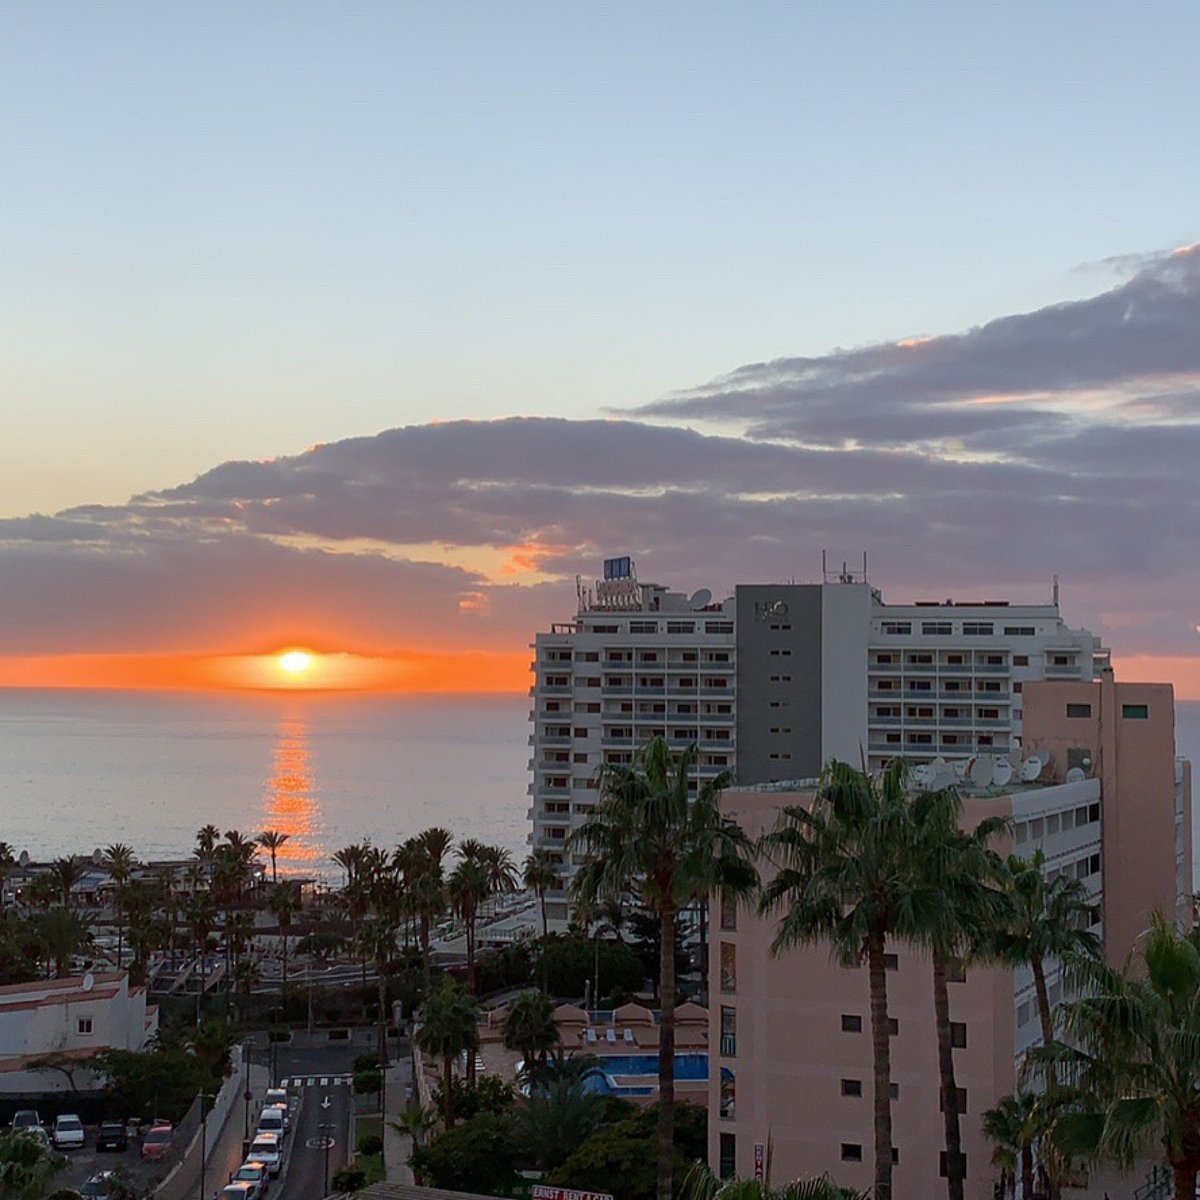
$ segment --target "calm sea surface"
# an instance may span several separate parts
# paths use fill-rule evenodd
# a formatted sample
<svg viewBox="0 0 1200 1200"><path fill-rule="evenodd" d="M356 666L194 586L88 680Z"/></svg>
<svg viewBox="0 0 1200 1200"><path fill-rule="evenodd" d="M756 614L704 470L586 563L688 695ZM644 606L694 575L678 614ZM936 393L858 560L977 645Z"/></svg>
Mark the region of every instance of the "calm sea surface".
<svg viewBox="0 0 1200 1200"><path fill-rule="evenodd" d="M37 857L86 852L122 840L144 858L190 854L196 830L206 823L250 833L270 828L292 835L279 860L282 869L334 875L329 856L344 844L366 838L387 849L432 823L508 848L520 860L526 848L528 699L524 697L373 697L338 695L213 694L0 690L0 839ZM1177 739L1180 752L1200 761L1200 702L1177 705Z"/></svg>
<svg viewBox="0 0 1200 1200"><path fill-rule="evenodd" d="M121 840L145 858L190 854L197 829L208 823L249 833L276 828L292 835L280 856L280 869L333 875L337 870L328 857L344 844L366 838L386 849L433 823L510 849L519 860L526 852L528 699L524 696L428 697L0 690L0 839L36 857L83 852Z"/></svg>

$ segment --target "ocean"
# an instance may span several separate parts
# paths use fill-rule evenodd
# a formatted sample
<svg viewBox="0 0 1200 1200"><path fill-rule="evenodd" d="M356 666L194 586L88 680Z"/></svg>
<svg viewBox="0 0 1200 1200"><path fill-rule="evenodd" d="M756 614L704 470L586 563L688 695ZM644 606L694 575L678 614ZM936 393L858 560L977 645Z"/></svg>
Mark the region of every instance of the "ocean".
<svg viewBox="0 0 1200 1200"><path fill-rule="evenodd" d="M250 834L273 828L291 835L279 856L279 868L290 873L334 877L339 873L329 857L343 845L365 839L387 850L431 824L506 847L519 862L527 852L529 698L522 696L387 696L339 693L204 693L48 690L0 690L0 839L36 858L86 852L117 842L128 843L142 859L189 855L203 824Z"/></svg>
<svg viewBox="0 0 1200 1200"><path fill-rule="evenodd" d="M124 841L142 858L185 856L194 848L196 830L208 823L249 834L275 828L291 835L278 859L281 871L334 878L330 857L340 846L365 839L387 849L431 824L508 848L519 862L527 852L529 700L524 696L387 696L337 693L205 693L0 690L0 839L36 858L83 852ZM1195 762L1200 755L1200 702L1177 704L1177 744Z"/></svg>

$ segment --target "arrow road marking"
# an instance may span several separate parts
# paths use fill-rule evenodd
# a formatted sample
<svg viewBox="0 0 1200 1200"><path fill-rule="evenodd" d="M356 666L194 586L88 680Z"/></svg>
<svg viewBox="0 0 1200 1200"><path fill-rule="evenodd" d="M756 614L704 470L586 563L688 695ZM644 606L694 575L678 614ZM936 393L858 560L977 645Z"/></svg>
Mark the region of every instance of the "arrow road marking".
<svg viewBox="0 0 1200 1200"><path fill-rule="evenodd" d="M329 1096L325 1096L322 1100L320 1106L323 1109L328 1109L331 1104L331 1100Z"/></svg>

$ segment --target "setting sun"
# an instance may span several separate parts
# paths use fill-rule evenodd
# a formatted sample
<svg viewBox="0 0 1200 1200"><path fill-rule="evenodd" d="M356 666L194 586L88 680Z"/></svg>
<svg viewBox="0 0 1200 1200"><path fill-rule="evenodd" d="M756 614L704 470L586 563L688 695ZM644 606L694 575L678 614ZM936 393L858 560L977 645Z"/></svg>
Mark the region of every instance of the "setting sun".
<svg viewBox="0 0 1200 1200"><path fill-rule="evenodd" d="M312 665L312 657L309 653L298 650L293 650L280 655L278 661L280 668L289 674L295 675L305 673Z"/></svg>

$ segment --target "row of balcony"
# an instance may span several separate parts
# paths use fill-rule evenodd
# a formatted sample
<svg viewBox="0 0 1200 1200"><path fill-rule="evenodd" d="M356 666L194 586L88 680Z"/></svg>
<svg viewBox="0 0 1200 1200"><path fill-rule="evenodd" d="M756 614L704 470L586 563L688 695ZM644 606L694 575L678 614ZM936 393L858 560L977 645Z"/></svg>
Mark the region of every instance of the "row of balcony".
<svg viewBox="0 0 1200 1200"><path fill-rule="evenodd" d="M934 663L879 663L873 662L868 665L869 674L917 675L968 676L974 674L1011 674L1011 664L966 663L960 664Z"/></svg>

